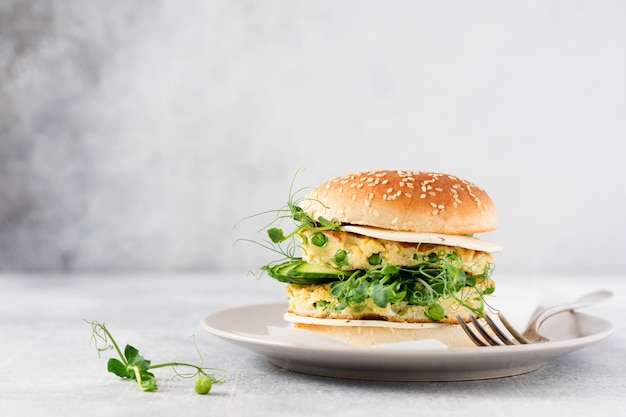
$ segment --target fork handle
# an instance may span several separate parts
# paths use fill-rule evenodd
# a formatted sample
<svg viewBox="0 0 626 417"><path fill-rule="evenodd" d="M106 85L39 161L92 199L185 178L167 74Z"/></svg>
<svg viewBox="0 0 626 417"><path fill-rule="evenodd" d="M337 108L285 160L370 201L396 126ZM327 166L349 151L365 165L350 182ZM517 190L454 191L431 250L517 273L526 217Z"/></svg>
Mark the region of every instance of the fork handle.
<svg viewBox="0 0 626 417"><path fill-rule="evenodd" d="M531 321L529 326L538 329L545 320L554 315L562 312L575 310L597 304L613 296L613 292L606 290L599 290L585 295L573 302L562 304L547 308L537 313Z"/></svg>

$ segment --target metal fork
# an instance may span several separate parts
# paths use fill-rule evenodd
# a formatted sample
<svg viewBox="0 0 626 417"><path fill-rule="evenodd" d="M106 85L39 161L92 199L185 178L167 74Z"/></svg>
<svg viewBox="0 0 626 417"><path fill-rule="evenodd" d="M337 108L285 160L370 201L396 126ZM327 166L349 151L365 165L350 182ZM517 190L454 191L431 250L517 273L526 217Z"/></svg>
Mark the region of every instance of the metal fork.
<svg viewBox="0 0 626 417"><path fill-rule="evenodd" d="M476 316L471 316L471 322L476 330L475 331L458 315L457 319L466 333L477 346L495 346L540 343L550 341L539 333L539 329L543 322L550 317L561 312L570 311L596 304L609 298L614 294L610 291L606 290L601 290L595 292L589 293L579 298L573 302L558 305L544 309L535 314L525 330L521 333L516 330L504 316L501 312L498 312L498 317L503 326L508 330L510 336L497 325L489 315L484 315L485 327ZM489 333L488 328L492 331L493 335Z"/></svg>

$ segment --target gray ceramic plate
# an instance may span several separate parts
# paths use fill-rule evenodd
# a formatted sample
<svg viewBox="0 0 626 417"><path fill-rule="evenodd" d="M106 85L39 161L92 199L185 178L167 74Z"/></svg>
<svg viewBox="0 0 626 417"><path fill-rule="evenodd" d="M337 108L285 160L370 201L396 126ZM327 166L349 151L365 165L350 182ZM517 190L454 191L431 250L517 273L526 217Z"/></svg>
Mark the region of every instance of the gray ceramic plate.
<svg viewBox="0 0 626 417"><path fill-rule="evenodd" d="M489 347L408 349L404 347L389 345L385 349L361 348L338 344L294 343L272 337L267 326L287 327L288 323L283 318L287 306L285 302L232 308L208 315L202 321L203 328L210 333L244 348L265 356L274 365L288 370L323 376L356 379L396 381L452 381L484 379L511 376L525 373L538 369L547 360L584 347L607 337L613 332L614 327L610 322L594 316L580 313L563 313L553 317L543 324L542 333L552 340L542 344Z"/></svg>

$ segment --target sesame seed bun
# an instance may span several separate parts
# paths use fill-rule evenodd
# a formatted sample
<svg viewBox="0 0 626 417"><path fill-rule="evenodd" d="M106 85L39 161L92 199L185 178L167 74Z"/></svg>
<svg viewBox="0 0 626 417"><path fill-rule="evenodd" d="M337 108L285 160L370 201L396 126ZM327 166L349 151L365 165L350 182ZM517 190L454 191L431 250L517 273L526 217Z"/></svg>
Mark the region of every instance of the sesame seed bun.
<svg viewBox="0 0 626 417"><path fill-rule="evenodd" d="M301 208L314 219L321 217L346 224L368 226L400 231L461 235L491 231L497 228L497 216L493 202L483 189L464 179L443 173L387 170L373 170L354 173L331 179L321 184L310 193L301 204Z"/></svg>

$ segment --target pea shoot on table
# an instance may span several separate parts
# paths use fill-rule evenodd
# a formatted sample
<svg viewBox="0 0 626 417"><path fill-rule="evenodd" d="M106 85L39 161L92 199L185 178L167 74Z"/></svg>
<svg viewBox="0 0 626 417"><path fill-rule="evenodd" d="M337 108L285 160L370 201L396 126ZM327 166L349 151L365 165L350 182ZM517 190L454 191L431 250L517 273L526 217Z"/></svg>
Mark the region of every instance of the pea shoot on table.
<svg viewBox="0 0 626 417"><path fill-rule="evenodd" d="M199 394L208 394L213 384L225 381L225 376L217 377L214 373L223 371L217 369L183 362L168 362L156 364L140 355L138 349L128 344L125 347L123 352L104 323L84 320L93 327L90 341L90 345L94 345L99 355L103 352L109 350L115 350L119 358L110 358L107 363L107 370L121 378L128 379L134 379L142 390L147 392L158 390L156 377L152 371L156 369L169 367L173 369L177 377L185 378L196 378L194 385L195 392ZM179 372L180 368L189 368L190 372Z"/></svg>

